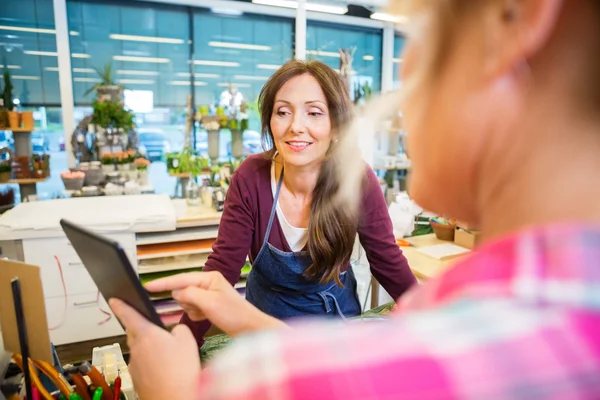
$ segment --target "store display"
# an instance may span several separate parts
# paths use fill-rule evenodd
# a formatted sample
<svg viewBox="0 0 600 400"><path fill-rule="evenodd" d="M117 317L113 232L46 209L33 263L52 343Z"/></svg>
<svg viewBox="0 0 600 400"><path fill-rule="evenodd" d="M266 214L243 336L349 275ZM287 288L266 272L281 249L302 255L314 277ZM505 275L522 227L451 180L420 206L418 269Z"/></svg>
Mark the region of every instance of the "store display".
<svg viewBox="0 0 600 400"><path fill-rule="evenodd" d="M83 187L85 178L85 173L80 171L66 171L61 174L61 178L66 190L77 191Z"/></svg>
<svg viewBox="0 0 600 400"><path fill-rule="evenodd" d="M115 83L111 63L103 69L95 68L100 81L89 88L88 93L95 90L97 94L96 99L93 104L93 114L87 116L81 120L72 135L71 141L75 157L77 162L94 161L100 161L100 155L106 153L125 152L131 150L136 152L138 143L134 120L134 114L123 105L123 88Z"/></svg>

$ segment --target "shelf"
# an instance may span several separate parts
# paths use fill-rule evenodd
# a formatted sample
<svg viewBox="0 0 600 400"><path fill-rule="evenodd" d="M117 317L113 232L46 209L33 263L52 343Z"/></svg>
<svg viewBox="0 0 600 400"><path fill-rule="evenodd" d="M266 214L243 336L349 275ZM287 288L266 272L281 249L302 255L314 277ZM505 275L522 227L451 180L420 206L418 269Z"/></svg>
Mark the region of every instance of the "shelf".
<svg viewBox="0 0 600 400"><path fill-rule="evenodd" d="M5 128L4 130L12 131L14 133L30 133L34 131L34 129L18 128L10 129L12 128Z"/></svg>
<svg viewBox="0 0 600 400"><path fill-rule="evenodd" d="M197 254L208 253L212 252L213 239L205 239L203 240L198 240L166 243L142 245L138 245L137 252L138 260L143 260L176 256Z"/></svg>
<svg viewBox="0 0 600 400"><path fill-rule="evenodd" d="M218 223L216 224L212 224L202 227L179 228L175 231L162 232L156 233L143 233L137 234L136 241L136 246L145 245L176 242L206 239L214 239L217 237L218 229Z"/></svg>
<svg viewBox="0 0 600 400"><path fill-rule="evenodd" d="M167 262L148 262L151 261L155 261L156 259L141 261L138 265L138 274L142 274L153 273L177 270L183 270L203 267L209 257L199 254L197 255L193 255L180 260L172 256L170 260L164 260Z"/></svg>
<svg viewBox="0 0 600 400"><path fill-rule="evenodd" d="M33 184L45 182L48 178L40 178L42 179L34 178L31 178L27 179L12 179L5 183L14 184Z"/></svg>

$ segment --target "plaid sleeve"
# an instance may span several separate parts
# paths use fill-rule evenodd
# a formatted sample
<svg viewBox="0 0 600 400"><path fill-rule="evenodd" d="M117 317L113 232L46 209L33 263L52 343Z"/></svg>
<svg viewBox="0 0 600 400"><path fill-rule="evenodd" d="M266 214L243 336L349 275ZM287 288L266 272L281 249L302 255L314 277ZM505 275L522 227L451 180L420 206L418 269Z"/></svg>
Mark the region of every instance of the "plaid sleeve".
<svg viewBox="0 0 600 400"><path fill-rule="evenodd" d="M339 323L309 323L289 332L268 332L241 338L205 369L200 380L200 399L434 399L470 398L475 399L592 398L600 393L600 321L598 314L519 305L509 300L459 301L436 310L408 313L386 321Z"/></svg>

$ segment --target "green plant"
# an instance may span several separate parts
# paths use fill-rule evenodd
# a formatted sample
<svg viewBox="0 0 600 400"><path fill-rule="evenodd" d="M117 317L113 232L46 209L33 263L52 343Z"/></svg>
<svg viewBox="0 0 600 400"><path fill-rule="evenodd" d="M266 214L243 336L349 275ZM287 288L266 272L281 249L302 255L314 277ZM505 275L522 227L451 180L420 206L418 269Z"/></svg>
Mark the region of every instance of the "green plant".
<svg viewBox="0 0 600 400"><path fill-rule="evenodd" d="M93 104L93 113L91 122L96 125L103 127L123 128L126 132L132 129L134 124L134 115L119 102L115 101L110 101L96 100Z"/></svg>
<svg viewBox="0 0 600 400"><path fill-rule="evenodd" d="M2 97L4 101L4 105L8 111L12 111L14 107L12 91L13 87L11 80L10 73L7 69L4 72L4 82L5 86L2 93Z"/></svg>
<svg viewBox="0 0 600 400"><path fill-rule="evenodd" d="M210 170L209 182L209 186L212 187L220 187L221 185L220 179L218 178L220 173L220 168L218 167L212 167Z"/></svg>
<svg viewBox="0 0 600 400"><path fill-rule="evenodd" d="M115 86L115 85L112 73L112 62L110 62L105 65L104 70L97 67L93 68L98 75L101 81L96 83L85 92L84 96L86 96L92 92L100 87L105 86Z"/></svg>

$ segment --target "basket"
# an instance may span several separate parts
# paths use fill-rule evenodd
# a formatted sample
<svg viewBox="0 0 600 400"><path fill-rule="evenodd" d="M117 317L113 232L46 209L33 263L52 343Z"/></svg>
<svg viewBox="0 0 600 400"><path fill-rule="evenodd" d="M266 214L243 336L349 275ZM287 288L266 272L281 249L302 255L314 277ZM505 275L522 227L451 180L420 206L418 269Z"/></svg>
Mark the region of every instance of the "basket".
<svg viewBox="0 0 600 400"><path fill-rule="evenodd" d="M66 190L72 191L76 191L81 190L81 189L84 185L84 178L67 178L61 177Z"/></svg>
<svg viewBox="0 0 600 400"><path fill-rule="evenodd" d="M430 219L430 224L436 236L439 240L454 241L456 225L452 224L440 224Z"/></svg>
<svg viewBox="0 0 600 400"><path fill-rule="evenodd" d="M100 183L104 181L104 173L102 169L100 168L91 168L89 169L85 169L81 171L85 173L85 185L88 186L96 186L100 185Z"/></svg>

